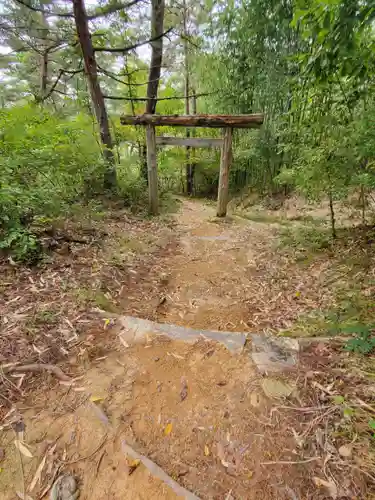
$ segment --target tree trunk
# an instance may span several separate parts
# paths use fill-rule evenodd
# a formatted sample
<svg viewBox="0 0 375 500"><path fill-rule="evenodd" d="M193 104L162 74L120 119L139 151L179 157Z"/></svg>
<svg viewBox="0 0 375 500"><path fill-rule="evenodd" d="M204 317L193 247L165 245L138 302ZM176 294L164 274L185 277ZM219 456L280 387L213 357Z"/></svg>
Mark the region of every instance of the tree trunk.
<svg viewBox="0 0 375 500"><path fill-rule="evenodd" d="M162 36L164 28L164 16L165 4L164 0L152 0L151 31L151 39L161 37L151 42L151 46L152 50L148 83L147 90L147 96L148 100L146 106L146 114L155 114L157 99L157 95L161 71L163 51L163 38Z"/></svg>
<svg viewBox="0 0 375 500"><path fill-rule="evenodd" d="M332 190L330 189L328 195L329 193L329 202L330 210L331 226L332 238L335 239L336 239L337 236L335 222L335 215L333 203Z"/></svg>
<svg viewBox="0 0 375 500"><path fill-rule="evenodd" d="M188 38L187 19L188 13L187 11L186 0L183 0L183 36L184 58L185 87L185 114L188 115L190 114L190 105L189 96L190 92L189 69L188 44L187 36ZM186 147L186 162L185 166L186 172L186 189L188 195L192 195L193 191L193 187L191 173L191 156L190 147ZM186 137L190 137L190 130L188 127L186 130Z"/></svg>
<svg viewBox="0 0 375 500"><path fill-rule="evenodd" d="M151 27L151 38L161 37L160 38L151 42L151 57L147 90L147 100L145 112L148 114L155 114L157 101L157 96L160 77L163 53L163 38L162 36L164 28L164 20L165 0L152 0ZM148 174L146 144L143 144L141 150L141 157L142 161L141 166L141 174L148 184Z"/></svg>
<svg viewBox="0 0 375 500"><path fill-rule="evenodd" d="M43 101L45 96L47 92L48 69L48 51L46 48L43 53L41 57L41 71L40 92L40 100Z"/></svg>
<svg viewBox="0 0 375 500"><path fill-rule="evenodd" d="M84 61L86 77L88 81L91 98L94 110L99 127L100 133L100 137L103 148L103 154L107 163L107 167L104 179L104 189L113 189L116 185L116 175L115 162L107 112L97 73L97 66L90 33L88 27L88 23L84 0L73 0L73 8L75 23Z"/></svg>
<svg viewBox="0 0 375 500"><path fill-rule="evenodd" d="M49 26L48 21L44 13L40 14L43 27L40 31L40 36L43 41L43 51L40 57L40 76L39 95L37 98L37 102L43 103L45 97L47 93L48 75L49 51L48 42L47 40L49 32ZM40 1L40 6L42 9L43 5Z"/></svg>
<svg viewBox="0 0 375 500"><path fill-rule="evenodd" d="M195 163L195 150L193 147L190 152L190 159L189 181L189 185L191 193L192 195L194 192L194 180L196 164ZM192 114L197 114L197 100L195 90L193 90L192 93L193 96L192 101ZM194 127L191 132L191 134L194 138L196 135L196 130Z"/></svg>

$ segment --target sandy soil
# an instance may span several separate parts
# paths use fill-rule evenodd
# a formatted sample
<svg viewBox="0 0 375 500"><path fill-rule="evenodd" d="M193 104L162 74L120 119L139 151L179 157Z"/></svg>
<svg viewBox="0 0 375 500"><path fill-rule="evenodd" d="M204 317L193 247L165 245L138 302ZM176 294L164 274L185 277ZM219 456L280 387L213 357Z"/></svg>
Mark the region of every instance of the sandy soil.
<svg viewBox="0 0 375 500"><path fill-rule="evenodd" d="M95 327L80 331L65 368L78 377L73 386L59 383L51 376L40 380L40 386L35 386L27 401L17 404L5 420L0 437L0 498L6 500L18 498L36 499L47 498L49 487L59 474L69 472L77 478L81 500L126 499L173 499L178 497L142 465L130 460L123 451L124 442L152 460L181 485L203 499L320 499L334 497L322 482L318 488L311 477L322 477L327 458L322 451L301 444L295 436L308 435L313 427L310 420L320 424L337 410L316 414L313 406L307 422L303 413L286 414L282 406L302 406L302 391L306 384L306 372L301 368L288 376L303 387L287 402L266 397L261 387L264 380L257 372L246 349L241 355L233 355L217 344L202 340L190 345L151 335L141 344L127 345L118 341L119 326L90 311L95 317ZM276 227L270 224L252 223L235 218L217 221L213 207L185 199L174 225L158 233L157 252L149 259L127 261L126 268L117 266L108 285L109 297L119 312L194 328L233 331L256 331L286 327L302 312L323 306L329 299L329 293L321 294L322 281L329 276L329 261L318 257L302 269L281 254L275 258ZM335 497L365 498L363 480L356 478L342 485L333 483L338 493ZM40 482L29 490L41 461ZM20 438L28 449L19 451L13 442ZM332 477L326 474L325 481L329 486ZM60 279L60 273L54 272L55 283ZM95 272L103 274L95 261ZM148 225L151 237L154 226Z"/></svg>

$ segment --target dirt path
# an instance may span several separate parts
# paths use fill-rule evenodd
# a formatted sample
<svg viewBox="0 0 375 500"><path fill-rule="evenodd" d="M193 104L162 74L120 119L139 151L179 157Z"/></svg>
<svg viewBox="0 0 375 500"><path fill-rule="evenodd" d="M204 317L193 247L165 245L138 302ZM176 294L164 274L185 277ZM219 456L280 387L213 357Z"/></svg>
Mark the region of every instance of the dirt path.
<svg viewBox="0 0 375 500"><path fill-rule="evenodd" d="M180 233L181 253L175 258L169 258L164 269L168 279L168 286L163 307L158 308L158 320L196 328L235 331L251 331L258 332L270 327L275 330L289 327L298 315L324 305L330 298L329 294L321 294L321 284L330 265L325 259L316 258L302 268L277 249L278 235L281 226L277 224L267 224L241 219L240 217L221 219L215 218L215 207L198 201L184 200L177 218L177 228Z"/></svg>
<svg viewBox="0 0 375 500"><path fill-rule="evenodd" d="M0 495L3 500L14 500L16 491L26 490L31 499L41 498L43 491L59 474L68 472L78 478L81 500L104 500L173 499L178 497L164 483L154 477L143 465L126 458L123 447L125 442L155 462L177 482L202 499L326 499L325 491L318 491L309 477L321 475L325 464L316 447L301 446L295 437L312 431L300 414L284 412L282 400L266 396L265 382L273 380L258 374L247 351L235 356L218 344L202 339L190 345L150 334L140 343L134 344L121 340L121 325L114 317L101 332L91 333L77 345L78 353L70 362L76 366L80 361L82 374L72 385L57 383L50 389L52 379L40 390L36 389L31 402L13 411L13 430L5 429L1 444L4 456L1 463ZM136 270L137 279L119 285L117 306L124 312L167 323L202 329L257 332L264 329L285 327L302 311L311 309L321 302L318 277L328 265L318 259L302 271L281 254L275 258L278 225L245 222L238 218L217 221L213 207L196 201L184 200L172 232L179 235L178 251L173 251L169 232L164 244L168 251L161 259L152 261L147 272ZM294 385L305 376L297 371L289 377L290 399L301 407L301 395ZM41 481L30 492L30 484L41 461ZM14 438L23 439L30 453L14 447ZM88 342L96 347L87 358L84 353Z"/></svg>

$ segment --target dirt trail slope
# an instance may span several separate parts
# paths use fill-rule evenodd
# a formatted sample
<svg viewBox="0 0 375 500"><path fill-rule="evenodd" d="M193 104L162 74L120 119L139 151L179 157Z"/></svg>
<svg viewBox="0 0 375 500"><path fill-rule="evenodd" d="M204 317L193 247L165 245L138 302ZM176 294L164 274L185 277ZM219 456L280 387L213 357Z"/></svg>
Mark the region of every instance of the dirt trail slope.
<svg viewBox="0 0 375 500"><path fill-rule="evenodd" d="M288 327L299 314L323 305L330 295L321 295L321 281L324 277L324 273L329 266L325 260L316 259L302 268L286 256L277 250L278 233L280 228L279 224L267 224L245 220L238 217L222 219L215 218L215 207L196 201L184 200L177 221L180 234L181 252L177 257L168 259L165 272L169 282L163 305L158 308L158 320L194 328L257 332L266 328L278 329Z"/></svg>
<svg viewBox="0 0 375 500"><path fill-rule="evenodd" d="M298 448L294 433L311 432L301 419L294 420L283 413L283 401L266 397L265 382L273 380L259 376L247 351L234 356L221 345L202 339L191 345L151 335L136 345L121 340L121 325L114 320L105 321L105 331L90 337L100 355L83 363L81 376L71 385L55 383L53 389L36 390L31 404L18 410L25 424L6 431L1 442L4 458L1 463L0 497L5 500L14 500L16 490L24 498L41 499L43 492L60 474L69 472L77 478L81 500L106 500L174 499L178 497L142 465L126 457L123 450L124 442L151 459L176 481L202 499L324 499L326 491L318 492L309 477L321 474L320 468L326 465L316 457L316 450ZM163 293L154 309L147 306L145 316L162 322L194 328L233 331L259 331L264 328L285 326L300 312L314 306L318 296L316 277L326 264L319 262L305 272L303 280L294 266L281 255L275 260L273 245L278 227L236 219L216 220L214 208L199 202L184 200L177 218L178 252L171 253L142 276L142 280L129 286L133 307L141 312L147 281L156 277L163 283ZM299 374L295 372L284 389L300 405L294 384ZM14 446L14 438L24 440L28 450Z"/></svg>

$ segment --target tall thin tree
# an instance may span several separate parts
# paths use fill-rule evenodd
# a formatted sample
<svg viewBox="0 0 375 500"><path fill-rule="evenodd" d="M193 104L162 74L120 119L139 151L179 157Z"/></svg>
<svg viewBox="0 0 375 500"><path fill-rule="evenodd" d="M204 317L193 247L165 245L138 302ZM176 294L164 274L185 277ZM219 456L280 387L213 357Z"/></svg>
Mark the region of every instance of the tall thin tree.
<svg viewBox="0 0 375 500"><path fill-rule="evenodd" d="M85 7L84 0L73 0L73 10L77 34L81 48L84 62L86 76L88 81L91 98L94 110L99 127L104 157L107 163L107 167L104 180L104 188L111 189L116 186L116 176L115 159L113 151L113 145L110 132L108 116L103 95L98 78L98 70L90 32L88 24L88 18Z"/></svg>

